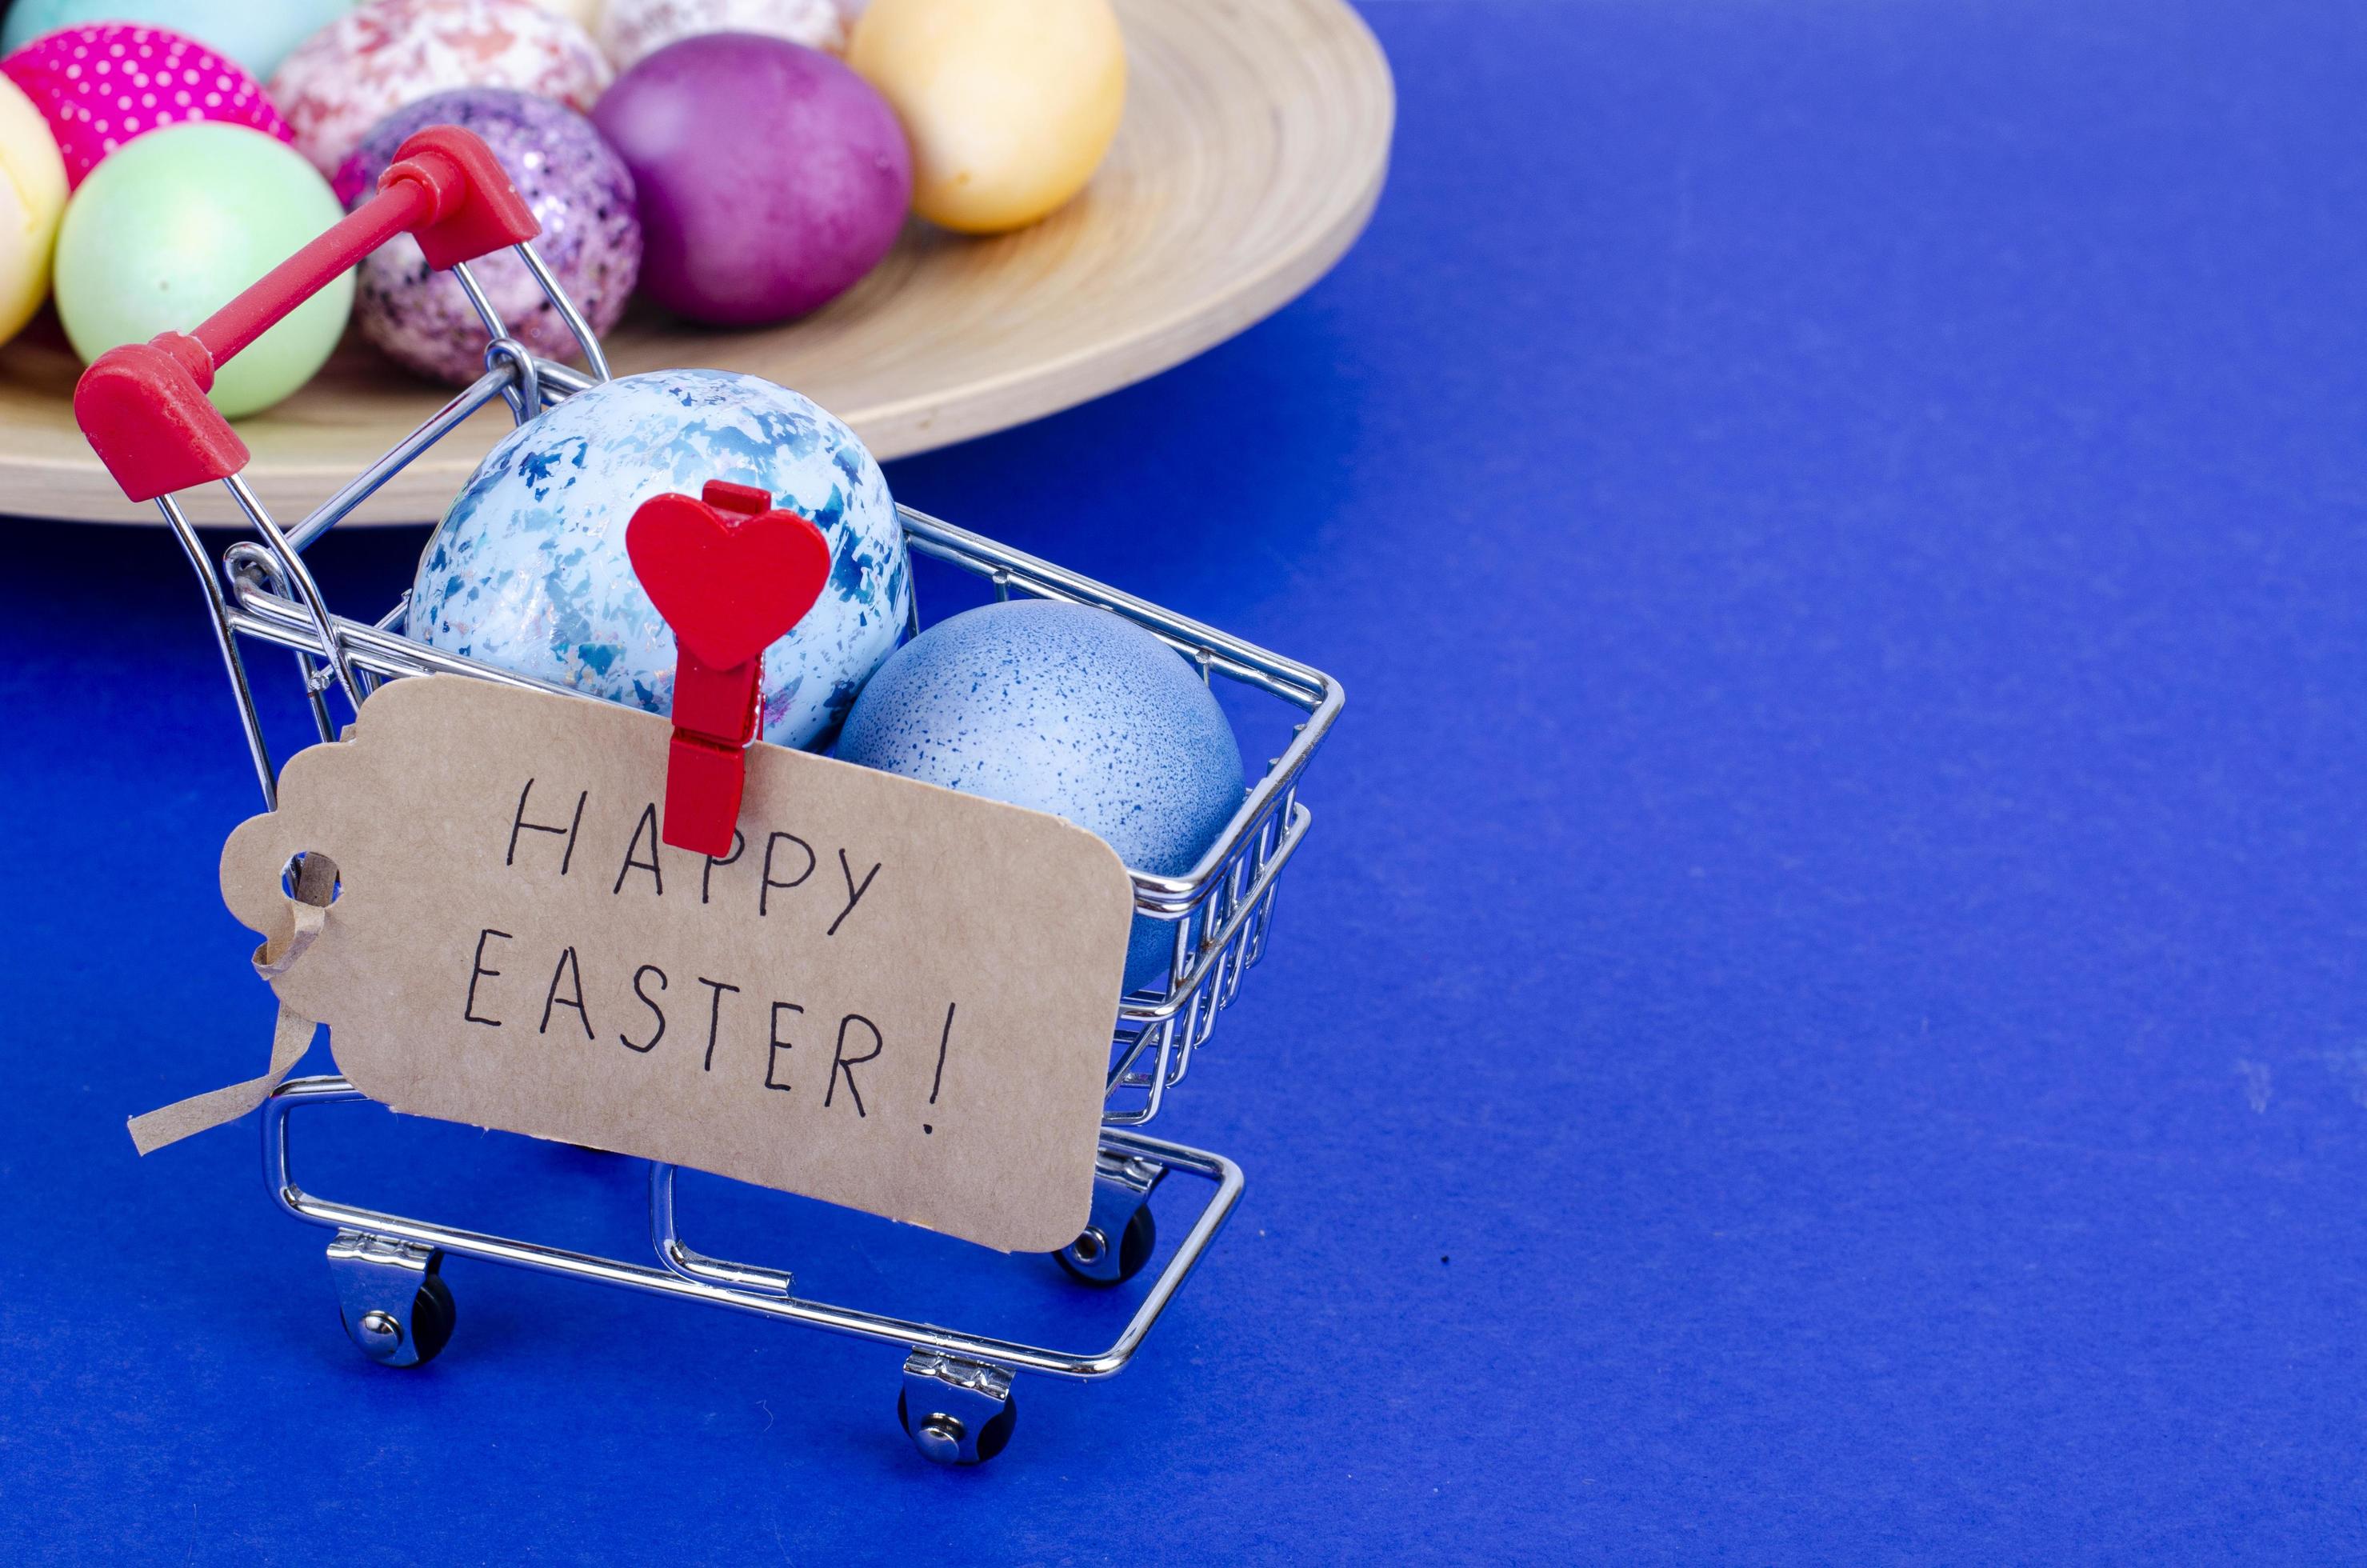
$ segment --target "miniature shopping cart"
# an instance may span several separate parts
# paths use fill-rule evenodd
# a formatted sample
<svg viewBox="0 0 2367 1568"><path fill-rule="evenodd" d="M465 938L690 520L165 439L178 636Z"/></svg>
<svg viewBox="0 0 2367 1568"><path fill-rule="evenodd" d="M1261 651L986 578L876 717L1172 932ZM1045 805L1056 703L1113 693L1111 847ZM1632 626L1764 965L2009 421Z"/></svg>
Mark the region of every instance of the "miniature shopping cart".
<svg viewBox="0 0 2367 1568"><path fill-rule="evenodd" d="M440 126L407 142L376 196L196 330L112 351L95 364L76 393L77 418L129 497L155 503L198 577L266 808L277 809L277 776L242 649L246 639L291 650L322 740L339 736L332 699L357 709L383 681L423 673L455 674L588 698L427 647L405 635L407 598L371 622L333 614L305 562L303 551L420 454L498 397L520 424L609 375L595 336L531 247L538 227L481 142ZM1170 924L1174 933L1168 983L1117 1002L1089 1227L1056 1258L1080 1282L1113 1286L1138 1275L1155 1251L1150 1197L1171 1174L1204 1179L1213 1189L1114 1344L1082 1354L986 1337L802 1298L786 1270L702 1256L677 1229L674 1166L651 1165L648 1202L653 1262L600 1256L332 1201L305 1191L293 1175L288 1123L294 1109L363 1099L342 1076L313 1076L280 1083L263 1108L264 1165L272 1198L291 1215L335 1232L327 1255L345 1330L366 1355L389 1367L413 1367L436 1356L454 1329L453 1301L438 1271L447 1254L708 1303L906 1347L899 1416L921 1453L942 1463L978 1463L1001 1450L1014 1423L1012 1381L1019 1371L1092 1381L1123 1369L1229 1217L1244 1187L1232 1161L1145 1133L1267 944L1278 880L1309 826L1299 777L1343 704L1340 687L1321 673L907 508L900 513L909 549L989 580L1000 597L1028 596L1098 606L1145 628L1194 662L1206 680L1226 679L1300 710L1290 743L1251 788L1219 839L1187 875L1130 873L1137 913ZM395 233L408 232L466 290L490 338L484 375L293 528L282 528L242 477L246 448L204 397L214 368ZM513 246L578 342L589 374L534 356L511 335L466 263ZM216 567L173 493L205 482L223 484L256 536L231 545Z"/></svg>

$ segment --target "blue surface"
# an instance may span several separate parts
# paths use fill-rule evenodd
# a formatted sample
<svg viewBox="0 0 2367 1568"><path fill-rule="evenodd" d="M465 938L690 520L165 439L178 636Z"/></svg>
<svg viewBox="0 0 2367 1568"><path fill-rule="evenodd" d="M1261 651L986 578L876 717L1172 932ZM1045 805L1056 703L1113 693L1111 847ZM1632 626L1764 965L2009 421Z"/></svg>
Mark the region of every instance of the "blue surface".
<svg viewBox="0 0 2367 1568"><path fill-rule="evenodd" d="M1236 1221L1132 1370L1102 1387L1027 1383L1013 1449L976 1474L923 1469L892 1426L893 1352L459 1263L454 1348L416 1377L363 1366L334 1326L317 1233L268 1210L245 1127L135 1162L121 1118L260 1065L267 1011L212 886L214 846L252 798L192 590L165 540L75 528L13 529L5 635L8 1090L0 1099L0 1556L358 1562L600 1560L635 1543L700 1561L2336 1561L2367 1548L2359 1435L2367 1403L2367 1040L2361 517L2367 511L2367 26L2338 0L1612 1L1374 6L1403 92L1397 169L1371 233L1331 278L1246 337L1160 381L1034 427L894 469L899 494L1337 671L1353 699L1308 789L1319 824L1283 901L1274 950L1160 1127L1242 1158L1252 1183ZM818 1288L1082 1342L1111 1321L1042 1266L997 1264L817 1209L702 1194L701 1245L765 1249ZM628 1165L369 1115L320 1185L629 1245L637 1184ZM418 533L323 545L332 593L383 600L406 581Z"/></svg>

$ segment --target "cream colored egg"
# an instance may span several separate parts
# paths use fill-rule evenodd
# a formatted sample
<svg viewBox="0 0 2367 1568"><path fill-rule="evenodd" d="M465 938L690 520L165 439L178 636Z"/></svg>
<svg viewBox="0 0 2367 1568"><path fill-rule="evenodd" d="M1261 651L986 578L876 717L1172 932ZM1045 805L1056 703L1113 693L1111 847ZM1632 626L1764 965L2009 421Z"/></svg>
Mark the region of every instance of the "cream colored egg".
<svg viewBox="0 0 2367 1568"><path fill-rule="evenodd" d="M52 253L68 195L66 171L57 145L42 117L22 92L5 78L0 78L0 342L14 336L40 307L49 293Z"/></svg>
<svg viewBox="0 0 2367 1568"><path fill-rule="evenodd" d="M915 211L941 226L970 233L1002 232L1035 222L1081 191L1104 157L1118 128L1125 98L1126 62L1122 36L1107 0L871 0L856 24L847 59L896 108L913 147Z"/></svg>
<svg viewBox="0 0 2367 1568"><path fill-rule="evenodd" d="M537 0L542 8L563 17L583 28L588 32L595 32L601 21L604 0Z"/></svg>

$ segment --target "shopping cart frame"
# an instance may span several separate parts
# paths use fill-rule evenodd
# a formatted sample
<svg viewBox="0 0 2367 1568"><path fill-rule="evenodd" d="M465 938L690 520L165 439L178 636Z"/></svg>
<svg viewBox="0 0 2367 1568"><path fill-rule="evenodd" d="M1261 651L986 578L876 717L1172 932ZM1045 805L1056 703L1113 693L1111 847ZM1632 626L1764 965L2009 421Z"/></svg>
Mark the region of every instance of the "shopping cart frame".
<svg viewBox="0 0 2367 1568"><path fill-rule="evenodd" d="M1166 983L1123 996L1116 1010L1089 1228L1056 1257L1086 1284L1115 1285L1134 1276L1154 1253L1149 1199L1168 1175L1183 1172L1214 1187L1115 1342L1099 1352L1075 1354L799 1297L789 1271L708 1256L688 1246L676 1225L676 1167L651 1162L647 1202L654 1266L453 1227L318 1197L295 1179L289 1123L296 1108L364 1102L361 1093L338 1075L295 1078L277 1085L261 1115L265 1176L274 1201L293 1217L334 1231L327 1254L346 1332L368 1356L389 1366L414 1366L434 1358L449 1337L456 1317L440 1264L454 1256L690 1301L907 1347L898 1414L921 1453L942 1463L980 1463L1007 1442L1014 1416L1011 1381L1019 1371L1090 1381L1126 1368L1233 1210L1245 1186L1242 1169L1229 1158L1143 1133L1265 949L1280 875L1302 843L1312 816L1297 797L1300 777L1345 701L1340 684L1319 671L910 508L898 509L909 551L985 578L1003 599L1016 595L1090 604L1123 616L1177 649L1209 683L1220 677L1299 710L1289 743L1250 786L1225 830L1195 867L1176 876L1131 871L1137 914L1173 926ZM255 536L232 543L217 565L173 493L153 497L198 580L266 809L277 807L277 772L243 651L248 642L290 650L320 739L338 739L331 692L357 710L384 680L427 673L464 675L593 701L593 698L426 646L404 634L409 594L375 622L334 615L302 555L408 463L498 399L519 424L610 376L596 337L526 238L512 246L576 341L588 369L583 372L534 354L513 335L464 260L450 266L489 335L486 372L292 528L282 528L238 472L218 475ZM310 279L279 287L306 293L339 271L334 230L312 248L332 253ZM223 312L256 313L268 279ZM917 591L907 631L921 630Z"/></svg>

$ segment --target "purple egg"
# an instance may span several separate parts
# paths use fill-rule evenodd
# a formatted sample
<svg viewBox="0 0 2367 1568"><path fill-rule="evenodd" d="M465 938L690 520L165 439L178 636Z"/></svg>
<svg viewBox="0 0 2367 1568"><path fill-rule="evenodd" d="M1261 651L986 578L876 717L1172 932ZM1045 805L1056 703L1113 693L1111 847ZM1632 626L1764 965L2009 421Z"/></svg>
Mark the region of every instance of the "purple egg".
<svg viewBox="0 0 2367 1568"><path fill-rule="evenodd" d="M632 175L586 119L557 102L509 88L469 87L440 93L405 106L379 123L338 171L334 188L350 207L369 196L403 141L425 126L447 122L470 130L487 142L543 227L534 247L596 333L608 332L621 315L640 270L643 244ZM419 373L458 384L483 374L487 334L456 278L430 268L414 240L402 235L366 259L358 269L356 313L364 334L394 360ZM581 357L572 334L517 256L505 249L469 265L510 333L538 354L565 362Z"/></svg>
<svg viewBox="0 0 2367 1568"><path fill-rule="evenodd" d="M629 165L639 190L646 245L641 285L659 302L693 320L738 326L776 321L813 310L850 287L885 255L900 233L912 193L911 153L895 113L872 87L835 58L777 39L746 33L716 33L685 39L651 53L620 76L594 108L595 122Z"/></svg>

